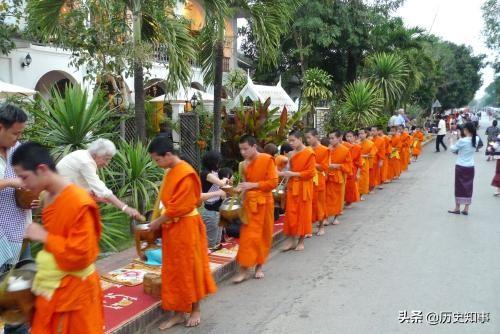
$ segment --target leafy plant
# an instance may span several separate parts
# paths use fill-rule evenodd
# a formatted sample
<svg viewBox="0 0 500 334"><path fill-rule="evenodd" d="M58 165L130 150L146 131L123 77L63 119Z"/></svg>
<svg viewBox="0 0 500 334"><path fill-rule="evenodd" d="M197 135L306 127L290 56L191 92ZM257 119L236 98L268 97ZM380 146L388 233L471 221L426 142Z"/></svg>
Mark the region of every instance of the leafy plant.
<svg viewBox="0 0 500 334"><path fill-rule="evenodd" d="M351 130L355 130L375 124L382 108L383 104L383 100L380 92L376 86L365 80L360 80L349 84L344 88L342 104L340 108L345 117L346 122Z"/></svg>
<svg viewBox="0 0 500 334"><path fill-rule="evenodd" d="M226 76L224 81L224 85L229 92L229 97L231 98L235 98L235 97L247 83L247 77L244 71L240 69L232 69Z"/></svg>
<svg viewBox="0 0 500 334"><path fill-rule="evenodd" d="M400 56L394 53L388 53L382 52L369 56L366 61L365 76L369 81L381 90L384 101L384 107L386 112L391 112L395 108L405 89L407 84L408 71L408 67L404 59Z"/></svg>
<svg viewBox="0 0 500 334"><path fill-rule="evenodd" d="M51 99L41 99L41 108L32 108L31 113L35 120L38 140L50 148L56 160L69 153L75 150L85 148L86 144L91 142L98 138L113 138L117 120L113 120L112 113L109 109L107 103L100 97L98 92L90 99L87 91L77 86L69 86L65 88L64 96L54 88Z"/></svg>
<svg viewBox="0 0 500 334"><path fill-rule="evenodd" d="M100 242L101 251L119 251L122 245L128 240L130 240L130 227L128 223L129 219L123 212L117 210L113 206L108 204L109 205L101 205L100 209L102 224L102 232Z"/></svg>
<svg viewBox="0 0 500 334"><path fill-rule="evenodd" d="M104 172L104 177L111 186L111 189L116 193L118 197L124 199L129 205L138 209L139 211L144 212L151 209L158 192L157 184L161 181L164 172L152 161L145 145L139 142L130 144L123 141L119 144L118 150L110 165Z"/></svg>

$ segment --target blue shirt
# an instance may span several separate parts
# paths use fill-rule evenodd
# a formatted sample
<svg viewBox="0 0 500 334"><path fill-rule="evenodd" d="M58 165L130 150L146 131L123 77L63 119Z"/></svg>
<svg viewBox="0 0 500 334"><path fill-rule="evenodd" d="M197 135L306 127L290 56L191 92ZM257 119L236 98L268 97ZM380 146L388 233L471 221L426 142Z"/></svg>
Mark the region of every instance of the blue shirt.
<svg viewBox="0 0 500 334"><path fill-rule="evenodd" d="M403 117L400 113L400 116L399 114L395 121L395 125L398 126L402 126L400 125L404 126L406 121L405 120L404 115Z"/></svg>
<svg viewBox="0 0 500 334"><path fill-rule="evenodd" d="M450 151L459 155L456 162L457 165L465 167L474 167L474 155L476 148L472 146L472 137L465 137L458 140L456 144L455 144L450 147ZM476 137L476 147L480 138Z"/></svg>

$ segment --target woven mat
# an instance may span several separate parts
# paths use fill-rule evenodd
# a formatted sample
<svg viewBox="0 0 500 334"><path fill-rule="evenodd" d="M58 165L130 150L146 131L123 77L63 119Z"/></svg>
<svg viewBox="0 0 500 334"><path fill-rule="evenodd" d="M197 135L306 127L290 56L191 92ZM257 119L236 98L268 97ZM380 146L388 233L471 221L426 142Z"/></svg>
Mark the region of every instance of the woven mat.
<svg viewBox="0 0 500 334"><path fill-rule="evenodd" d="M131 286L136 286L142 284L144 275L150 273L161 274L161 267L155 268L138 263L130 263L130 264L122 268L117 269L105 274L101 275L102 280L108 281L108 282L120 285Z"/></svg>

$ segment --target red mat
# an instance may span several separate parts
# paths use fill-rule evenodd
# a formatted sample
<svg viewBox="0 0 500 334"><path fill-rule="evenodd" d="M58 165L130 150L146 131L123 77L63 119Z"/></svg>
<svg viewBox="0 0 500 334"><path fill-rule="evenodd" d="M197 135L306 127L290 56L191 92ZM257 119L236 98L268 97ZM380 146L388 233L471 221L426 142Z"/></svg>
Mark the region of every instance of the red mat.
<svg viewBox="0 0 500 334"><path fill-rule="evenodd" d="M118 329L135 318L140 317L142 313L146 312L159 304L160 300L145 294L143 290L143 284L131 287L125 286L115 286L104 290L104 307L105 329L106 333L110 333ZM229 257L219 256L215 254L209 254L209 262L224 265L233 261L234 257ZM283 216L274 224L274 233L275 235L283 229ZM226 249L231 249L238 245L238 239L233 239L221 245Z"/></svg>

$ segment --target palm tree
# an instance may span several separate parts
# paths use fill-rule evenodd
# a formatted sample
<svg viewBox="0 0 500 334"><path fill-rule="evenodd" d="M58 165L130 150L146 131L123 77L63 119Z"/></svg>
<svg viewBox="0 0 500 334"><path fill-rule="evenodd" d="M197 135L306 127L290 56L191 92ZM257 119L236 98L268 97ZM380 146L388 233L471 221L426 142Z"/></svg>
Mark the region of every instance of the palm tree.
<svg viewBox="0 0 500 334"><path fill-rule="evenodd" d="M333 95L331 88L333 82L332 77L330 74L323 70L318 68L311 68L307 70L306 69L303 80L302 93L301 95L305 102L304 108L308 109L307 117L307 126L312 126L310 119L315 113L315 108L319 101L332 99Z"/></svg>
<svg viewBox="0 0 500 334"><path fill-rule="evenodd" d="M304 0L269 1L265 0L204 0L206 15L205 25L199 34L200 60L204 75L204 81L206 85L214 84L214 138L213 149L220 151L221 143L221 113L223 66L223 56L225 37L225 22L236 16L246 18L253 31L259 55L259 66L275 66L277 62L277 57L281 44L281 36L286 32L295 11Z"/></svg>
<svg viewBox="0 0 500 334"><path fill-rule="evenodd" d="M134 74L135 114L137 138L144 140L146 136L144 97L144 68L153 62L154 46L162 45L168 61L168 76L165 81L167 92L175 92L181 84L186 85L191 79L191 61L195 59L195 52L191 34L187 20L174 15L175 1L167 0L150 1L130 0L121 0L87 1L84 5L79 1L57 0L27 0L28 20L28 31L44 41L71 50L75 59L72 64L78 66L85 65L90 69L98 73L89 73L97 77L120 76L125 70L131 64Z"/></svg>
<svg viewBox="0 0 500 334"><path fill-rule="evenodd" d="M345 117L350 129L356 130L362 128L370 126L376 123L382 109L384 101L380 90L372 83L366 80L359 80L346 85L343 90L343 97L340 109Z"/></svg>
<svg viewBox="0 0 500 334"><path fill-rule="evenodd" d="M367 58L365 69L365 76L368 80L370 82L382 91L384 102L384 108L386 112L390 112L395 108L403 93L407 85L408 67L404 59L399 55L392 53L383 53L385 52L372 55Z"/></svg>

